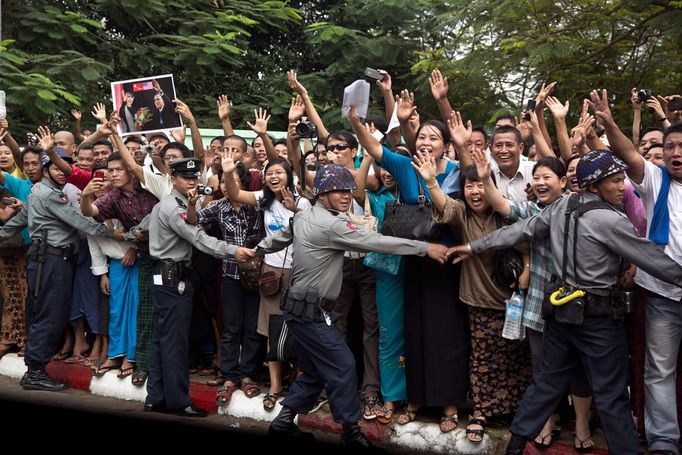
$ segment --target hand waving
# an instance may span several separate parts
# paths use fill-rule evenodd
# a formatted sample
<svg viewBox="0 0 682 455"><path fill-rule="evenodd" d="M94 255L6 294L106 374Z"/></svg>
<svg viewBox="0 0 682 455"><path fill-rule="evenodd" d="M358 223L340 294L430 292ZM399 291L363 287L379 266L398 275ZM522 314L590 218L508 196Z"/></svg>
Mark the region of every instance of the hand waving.
<svg viewBox="0 0 682 455"><path fill-rule="evenodd" d="M414 106L414 94L406 90L402 90L400 95L396 95L396 113L397 117L400 122L405 122L409 120L412 115L416 110L416 106Z"/></svg>
<svg viewBox="0 0 682 455"><path fill-rule="evenodd" d="M107 122L106 111L104 104L100 103L96 103L93 107L93 111L91 113L101 124L105 124Z"/></svg>
<svg viewBox="0 0 682 455"><path fill-rule="evenodd" d="M437 101L441 99L447 99L448 91L449 90L447 78L442 76L441 72L437 69L432 71L432 72L429 78L429 82L433 98Z"/></svg>
<svg viewBox="0 0 682 455"><path fill-rule="evenodd" d="M266 111L261 108L254 109L255 120L254 125L247 121L247 124L255 133L260 135L267 133L267 125L270 118Z"/></svg>
<svg viewBox="0 0 682 455"><path fill-rule="evenodd" d="M230 104L231 104L226 95L223 94L218 97L217 102L218 114L221 121L225 120L229 118L230 108Z"/></svg>
<svg viewBox="0 0 682 455"><path fill-rule="evenodd" d="M413 157L412 165L422 177L427 182L435 178L438 174L438 169L434 157L430 154L427 156L423 154L418 150Z"/></svg>
<svg viewBox="0 0 682 455"><path fill-rule="evenodd" d="M53 149L55 142L54 134L52 134L48 126L42 126L44 127L39 127L37 133L40 139L38 144L43 151L47 152Z"/></svg>
<svg viewBox="0 0 682 455"><path fill-rule="evenodd" d="M297 80L297 75L296 71L292 69L287 72L287 78L290 88L294 90L298 94L302 97L307 96L307 91L303 85Z"/></svg>
<svg viewBox="0 0 682 455"><path fill-rule="evenodd" d="M304 116L306 112L304 104L302 99L299 94L295 97L293 97L291 103L288 115L288 119L289 123L293 123L297 122L300 118Z"/></svg>
<svg viewBox="0 0 682 455"><path fill-rule="evenodd" d="M471 140L472 134L473 133L471 121L468 120L465 128L460 112L456 111L452 111L446 122L454 144L458 149L462 149L468 146Z"/></svg>

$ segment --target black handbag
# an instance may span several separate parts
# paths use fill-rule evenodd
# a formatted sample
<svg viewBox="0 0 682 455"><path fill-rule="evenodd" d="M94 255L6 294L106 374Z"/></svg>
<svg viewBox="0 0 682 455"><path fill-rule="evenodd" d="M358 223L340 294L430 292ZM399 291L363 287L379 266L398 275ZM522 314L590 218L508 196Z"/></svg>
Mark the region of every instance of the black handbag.
<svg viewBox="0 0 682 455"><path fill-rule="evenodd" d="M522 256L520 252L513 248L509 248L496 251L491 276L494 282L505 289L509 288L513 284L518 285L518 280L523 271L524 266Z"/></svg>
<svg viewBox="0 0 682 455"><path fill-rule="evenodd" d="M295 361L297 357L297 349L295 336L290 331L282 315L272 314L269 317L269 322L268 339L269 351L267 359L273 361L291 362Z"/></svg>
<svg viewBox="0 0 682 455"><path fill-rule="evenodd" d="M395 202L386 205L384 213L384 218L380 234L414 240L431 241L435 241L440 239L442 232L442 227L432 219L432 213L431 202L426 199L419 176L417 174L417 179L419 191L418 202L416 205L412 204L407 204L400 201L400 195Z"/></svg>

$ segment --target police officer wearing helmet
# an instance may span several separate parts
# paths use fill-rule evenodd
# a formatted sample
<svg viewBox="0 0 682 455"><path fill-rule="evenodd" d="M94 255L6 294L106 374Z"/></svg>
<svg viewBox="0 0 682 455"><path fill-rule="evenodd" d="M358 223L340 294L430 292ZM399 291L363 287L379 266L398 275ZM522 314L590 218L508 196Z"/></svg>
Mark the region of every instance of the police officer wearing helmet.
<svg viewBox="0 0 682 455"><path fill-rule="evenodd" d="M57 351L68 320L74 268L79 246L79 232L95 236L112 237L113 233L104 225L85 217L71 205L62 190L66 183L65 174L54 165L48 155L43 153L41 159L43 178L28 199L28 208L23 210L0 231L0 238L6 238L27 223L32 242L27 269L29 292L26 312L27 326L27 338L25 359L28 369L20 383L24 389L59 391L65 389L66 385L52 379L45 370L45 366ZM70 162L72 158L62 148L56 148L57 155Z"/></svg>
<svg viewBox="0 0 682 455"><path fill-rule="evenodd" d="M193 291L189 276L193 246L206 253L221 258L236 256L238 260L247 260L253 256L252 250L229 244L210 236L198 227L187 223L187 205L196 204L198 197L196 187L200 173L201 160L193 158L175 160L170 166L173 190L154 207L149 218L149 243L150 255L155 261L154 272L150 286L155 312L155 322L145 411L170 412L189 417L206 417L206 411L194 407L189 396L189 336Z"/></svg>
<svg viewBox="0 0 682 455"><path fill-rule="evenodd" d="M446 250L445 246L363 232L351 223L346 215L352 201L352 192L356 186L350 171L340 165L326 165L318 170L315 177L313 192L317 197L316 205L295 214L289 226L261 241L256 250L259 255L281 251L293 242L296 253L293 260L291 285L283 299L284 319L297 340L299 365L301 372L282 403L282 410L270 425L269 435L282 438L303 437L312 439L312 435L300 431L293 421L297 413L307 414L313 407L322 389L326 390L334 420L343 426L341 444L348 447L367 448L372 446L362 433L357 423L362 415L358 392L354 358L350 350L335 327L334 304L340 292L343 273L344 251L366 252L371 251L404 255L428 256L443 263Z"/></svg>
<svg viewBox="0 0 682 455"><path fill-rule="evenodd" d="M617 283L622 258L675 287L682 283L682 267L648 240L637 236L632 226L620 209L623 195L626 164L610 152L597 150L584 155L577 165L576 174L580 186L587 189L582 195L561 198L534 217L503 228L469 244L452 248L449 253L456 255L455 261L486 250L504 248L532 238L549 237L555 269L559 276L549 283L542 309L546 320L542 368L527 391L510 428L512 435L506 453L510 455L521 454L527 441L536 437L565 392L572 372L580 361L590 379L610 453L622 455L642 453L630 413L627 388L628 368L628 351L622 322L624 309Z"/></svg>

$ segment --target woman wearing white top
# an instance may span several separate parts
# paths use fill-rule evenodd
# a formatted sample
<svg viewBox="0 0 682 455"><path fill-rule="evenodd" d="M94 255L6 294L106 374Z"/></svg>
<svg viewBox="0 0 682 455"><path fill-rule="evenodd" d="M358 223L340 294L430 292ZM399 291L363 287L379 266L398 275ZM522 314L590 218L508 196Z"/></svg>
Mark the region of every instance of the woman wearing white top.
<svg viewBox="0 0 682 455"><path fill-rule="evenodd" d="M264 170L265 185L263 190L253 192L241 190L234 181L226 178L227 195L229 199L246 204L256 206L259 210L263 211L266 234L271 235L288 225L289 221L295 213L311 206L310 202L305 198L295 196L293 171L288 161L282 158L276 158L269 161ZM282 314L279 305L281 294L288 288L291 274L293 248L290 247L284 251L265 255L263 269L263 273L270 271L283 273L281 289L279 293L269 296L261 296L258 323L258 333L267 337L269 326L269 318L271 314ZM270 392L264 396L263 407L267 411L274 409L277 399L282 394L282 364L278 361L269 361L268 365L271 383ZM232 154L228 152L223 155L222 164L224 173L229 173L233 171L236 165L232 158Z"/></svg>

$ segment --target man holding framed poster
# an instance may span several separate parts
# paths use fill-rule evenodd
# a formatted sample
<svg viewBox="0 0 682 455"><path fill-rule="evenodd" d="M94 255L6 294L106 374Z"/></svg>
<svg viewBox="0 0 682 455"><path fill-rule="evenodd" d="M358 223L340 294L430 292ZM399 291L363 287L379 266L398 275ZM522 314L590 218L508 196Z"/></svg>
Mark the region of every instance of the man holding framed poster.
<svg viewBox="0 0 682 455"><path fill-rule="evenodd" d="M142 132L155 132L168 130L182 126L181 116L175 111L175 107L172 101L176 98L173 75L164 75L116 82L112 82L111 86L114 111L118 112L121 120L119 124L119 132L121 137Z"/></svg>

